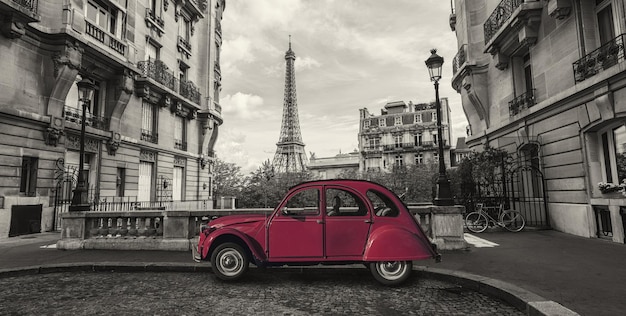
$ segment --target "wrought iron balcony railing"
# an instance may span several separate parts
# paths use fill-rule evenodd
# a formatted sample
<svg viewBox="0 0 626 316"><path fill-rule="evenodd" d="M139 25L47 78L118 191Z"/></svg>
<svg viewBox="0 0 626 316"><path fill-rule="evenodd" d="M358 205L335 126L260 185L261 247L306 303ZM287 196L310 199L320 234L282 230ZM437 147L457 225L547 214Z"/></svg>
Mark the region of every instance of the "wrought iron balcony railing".
<svg viewBox="0 0 626 316"><path fill-rule="evenodd" d="M86 21L86 33L93 38L102 43L106 45L124 57L125 53L126 45L120 41L116 39L113 35L106 32L88 21Z"/></svg>
<svg viewBox="0 0 626 316"><path fill-rule="evenodd" d="M38 12L38 0L12 0L12 2L27 10L28 11L33 14L37 14Z"/></svg>
<svg viewBox="0 0 626 316"><path fill-rule="evenodd" d="M150 78L162 84L166 87L173 91L176 91L178 84L176 77L172 71L161 61L157 59L157 60L148 59L147 61L141 61L136 64L141 71L143 76Z"/></svg>
<svg viewBox="0 0 626 316"><path fill-rule="evenodd" d="M510 18L513 13L525 0L502 0L499 4L494 10L484 24L484 33L485 43L488 43L491 39L506 22Z"/></svg>
<svg viewBox="0 0 626 316"><path fill-rule="evenodd" d="M576 83L580 82L595 75L600 72L613 66L625 59L625 38L626 34L621 34L615 38L573 63L574 78Z"/></svg>
<svg viewBox="0 0 626 316"><path fill-rule="evenodd" d="M174 145L174 147L175 149L184 150L186 151L187 149L187 142L177 139L176 138Z"/></svg>
<svg viewBox="0 0 626 316"><path fill-rule="evenodd" d="M141 129L141 140L150 142L154 143L158 143L158 134L155 132L148 130L144 129Z"/></svg>
<svg viewBox="0 0 626 316"><path fill-rule="evenodd" d="M180 81L179 93L184 97L197 104L200 104L201 94L199 90L192 81Z"/></svg>
<svg viewBox="0 0 626 316"><path fill-rule="evenodd" d="M185 50L186 50L187 54L191 52L191 44L188 40L183 37L179 35L177 39L177 45Z"/></svg>
<svg viewBox="0 0 626 316"><path fill-rule="evenodd" d="M531 107L536 104L535 99L534 93L535 89L531 89L531 90L524 93L516 97L511 101L509 103L509 107L510 117L518 114L523 110Z"/></svg>
<svg viewBox="0 0 626 316"><path fill-rule="evenodd" d="M101 130L108 130L109 123L109 119L104 117L96 116L86 112L85 125ZM65 121L74 123L78 124L82 124L82 109L66 106L65 105L63 114Z"/></svg>
<svg viewBox="0 0 626 316"><path fill-rule="evenodd" d="M459 49L459 50L454 58L452 63L453 69L453 75L457 73L460 68L465 64L467 56L467 44L463 44Z"/></svg>
<svg viewBox="0 0 626 316"><path fill-rule="evenodd" d="M157 16L153 10L149 8L146 8L146 19L152 23L153 23L160 27L160 28L164 28L165 24L164 19L159 16Z"/></svg>
<svg viewBox="0 0 626 316"><path fill-rule="evenodd" d="M216 112L220 113L222 112L222 108L220 104L214 101L213 102L213 103L215 111L218 111Z"/></svg>

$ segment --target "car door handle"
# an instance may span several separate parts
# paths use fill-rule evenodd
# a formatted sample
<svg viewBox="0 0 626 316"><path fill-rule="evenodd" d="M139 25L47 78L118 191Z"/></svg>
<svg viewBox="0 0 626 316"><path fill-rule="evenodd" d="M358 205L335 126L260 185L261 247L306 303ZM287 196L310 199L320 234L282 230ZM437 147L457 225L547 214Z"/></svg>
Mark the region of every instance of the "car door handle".
<svg viewBox="0 0 626 316"><path fill-rule="evenodd" d="M324 221L322 220L317 220L316 222L319 224L324 224Z"/></svg>
<svg viewBox="0 0 626 316"><path fill-rule="evenodd" d="M366 223L372 224L373 222L373 220L369 219L365 220L365 224Z"/></svg>

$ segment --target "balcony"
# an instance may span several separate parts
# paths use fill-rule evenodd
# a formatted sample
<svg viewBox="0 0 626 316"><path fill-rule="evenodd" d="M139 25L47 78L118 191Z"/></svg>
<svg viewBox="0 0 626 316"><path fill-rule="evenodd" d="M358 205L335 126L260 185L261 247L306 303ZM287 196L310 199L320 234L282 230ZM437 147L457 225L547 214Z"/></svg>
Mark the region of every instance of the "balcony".
<svg viewBox="0 0 626 316"><path fill-rule="evenodd" d="M489 52L494 57L497 68L502 70L508 67L508 59L514 54L521 54L536 42L537 38L537 31L541 22L543 6L542 1L534 0L502 0L494 10L484 24L485 52Z"/></svg>
<svg viewBox="0 0 626 316"><path fill-rule="evenodd" d="M25 24L34 22L38 22L42 19L38 14L38 0L0 0L0 11L4 17L0 23L0 28L4 36L11 39L18 38L25 34Z"/></svg>
<svg viewBox="0 0 626 316"><path fill-rule="evenodd" d="M221 114L222 110L222 108L220 104L214 101L213 102L213 107L215 111Z"/></svg>
<svg viewBox="0 0 626 316"><path fill-rule="evenodd" d="M137 63L137 65L141 72L142 76L150 78L163 85L167 88L173 91L176 91L177 84L177 80L175 75L173 71L170 71L168 67L162 61L158 60L150 60L145 61L141 61Z"/></svg>
<svg viewBox="0 0 626 316"><path fill-rule="evenodd" d="M624 50L624 38L626 34L622 34L610 41L573 63L573 67L575 83L581 82L589 78L594 76L600 72L611 67L624 60L625 55Z"/></svg>
<svg viewBox="0 0 626 316"><path fill-rule="evenodd" d="M177 46L178 52L184 53L188 59L191 55L191 49L192 47L188 40L179 35L177 38Z"/></svg>
<svg viewBox="0 0 626 316"><path fill-rule="evenodd" d="M109 126L109 119L107 118L93 115L86 111L85 124L86 125L100 130L107 131ZM63 114L65 121L73 123L80 125L82 124L82 109L66 106L65 105Z"/></svg>
<svg viewBox="0 0 626 316"><path fill-rule="evenodd" d="M179 87L179 91L180 95L197 104L200 104L201 94L199 90L192 81L180 81Z"/></svg>
<svg viewBox="0 0 626 316"><path fill-rule="evenodd" d="M118 40L111 34L103 30L97 26L93 24L86 20L86 34L98 41L104 44L118 53L123 56L125 56L126 46L125 44Z"/></svg>
<svg viewBox="0 0 626 316"><path fill-rule="evenodd" d="M220 47L222 43L222 29L220 19L216 17L215 20L215 28L216 42Z"/></svg>
<svg viewBox="0 0 626 316"><path fill-rule="evenodd" d="M531 90L520 95L516 97L511 101L509 103L509 107L510 117L519 114L522 110L527 109L535 105L534 89Z"/></svg>
<svg viewBox="0 0 626 316"><path fill-rule="evenodd" d="M198 20L204 17L203 12L207 11L208 5L208 0L174 0L175 5L180 8L180 7L185 8L188 13L191 14L191 20ZM175 10L176 20L180 14L180 10Z"/></svg>
<svg viewBox="0 0 626 316"><path fill-rule="evenodd" d="M143 129L141 129L141 135L140 139L144 141L147 141L153 143L158 143L158 134L149 130Z"/></svg>
<svg viewBox="0 0 626 316"><path fill-rule="evenodd" d="M453 75L457 75L456 74L462 67L466 62L467 56L467 44L463 44L459 49L459 50L453 59L452 63L453 69Z"/></svg>
<svg viewBox="0 0 626 316"><path fill-rule="evenodd" d="M179 139L175 139L174 148L177 149L185 151L187 150L187 142L184 141Z"/></svg>
<svg viewBox="0 0 626 316"><path fill-rule="evenodd" d="M146 8L145 20L148 27L156 31L160 37L164 33L164 29L165 23L164 21L161 17L156 15L152 9L148 8Z"/></svg>

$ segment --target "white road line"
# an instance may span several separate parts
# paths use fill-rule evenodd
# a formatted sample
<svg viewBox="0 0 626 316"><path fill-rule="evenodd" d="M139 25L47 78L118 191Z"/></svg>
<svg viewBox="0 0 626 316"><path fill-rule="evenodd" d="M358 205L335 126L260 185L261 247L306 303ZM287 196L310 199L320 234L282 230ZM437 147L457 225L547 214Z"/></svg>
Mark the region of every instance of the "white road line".
<svg viewBox="0 0 626 316"><path fill-rule="evenodd" d="M49 249L56 249L56 243L54 244L40 246L40 248Z"/></svg>
<svg viewBox="0 0 626 316"><path fill-rule="evenodd" d="M464 236L466 242L478 248L485 247L494 247L499 246L499 244L480 238L468 233L465 233Z"/></svg>

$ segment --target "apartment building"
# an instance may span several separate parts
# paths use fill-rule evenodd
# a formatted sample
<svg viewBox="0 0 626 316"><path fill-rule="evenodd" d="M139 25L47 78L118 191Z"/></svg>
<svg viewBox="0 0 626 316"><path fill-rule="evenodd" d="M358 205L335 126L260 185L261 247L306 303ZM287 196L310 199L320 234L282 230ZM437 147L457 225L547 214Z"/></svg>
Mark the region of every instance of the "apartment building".
<svg viewBox="0 0 626 316"><path fill-rule="evenodd" d="M106 205L110 211L122 205L134 209L152 203L212 199L213 149L222 120L218 94L221 88L220 49L222 42L221 20L226 0L0 0L1 31L0 40L0 126L0 238L60 228L60 214L67 211L78 176L81 143L84 147L83 172L92 209ZM89 102L80 99L77 83L84 79L93 80L95 90ZM81 138L81 127L85 125L85 136Z"/></svg>
<svg viewBox="0 0 626 316"><path fill-rule="evenodd" d="M359 171L364 172L371 170L391 170L395 166L403 166L413 164L438 163L437 127L436 106L435 102L414 104L410 101L407 105L404 101L388 102L381 110L380 115L375 115L369 112L366 108L360 109L359 148L361 155L359 163ZM444 154L445 167L450 168L450 120L448 98L440 98L441 105Z"/></svg>
<svg viewBox="0 0 626 316"><path fill-rule="evenodd" d="M622 194L626 173L625 155L626 149L626 65L624 58L626 23L625 3L621 0L454 0L449 23L457 38L458 52L454 59L452 85L461 96L464 111L470 124L471 134L465 140L471 149L481 151L486 145L506 150L514 156L517 166L511 175L511 183L504 195L514 194L510 207L522 211L528 218L540 220L554 229L579 236L605 238L623 244L626 221L626 197ZM532 207L539 210L539 214L530 214Z"/></svg>

